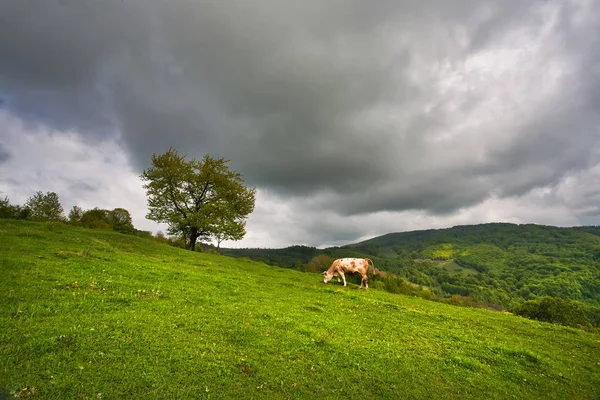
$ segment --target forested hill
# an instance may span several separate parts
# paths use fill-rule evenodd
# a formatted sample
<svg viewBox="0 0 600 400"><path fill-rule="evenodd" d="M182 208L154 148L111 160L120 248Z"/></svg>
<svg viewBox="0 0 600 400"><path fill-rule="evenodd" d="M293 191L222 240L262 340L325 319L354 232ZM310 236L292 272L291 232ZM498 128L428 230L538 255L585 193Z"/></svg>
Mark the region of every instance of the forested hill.
<svg viewBox="0 0 600 400"><path fill-rule="evenodd" d="M507 223L489 223L477 225L463 225L445 229L435 229L387 234L354 244L347 245L343 247L364 248L371 245L380 248L400 245L405 250L422 250L424 245L431 243L436 244L450 242L467 245L471 245L484 243L506 248L513 246L537 247L541 242L545 242L560 245L568 245L580 240L587 235L581 235L582 232L600 236L600 227L592 226L586 226L565 228L531 224L520 225ZM585 243L589 239L582 239Z"/></svg>
<svg viewBox="0 0 600 400"><path fill-rule="evenodd" d="M309 247L296 246L285 249L263 250L259 249L225 250L228 255L249 257L285 267L291 267L309 264L319 255L333 258L345 256L368 256L374 259L377 269L397 274L413 282L430 288L435 293L442 296L457 294L507 306L511 301L549 296L581 301L598 306L600 301L600 227L559 228L550 226L492 223L488 224L459 226L447 229L429 230L387 234L355 244L321 250Z"/></svg>

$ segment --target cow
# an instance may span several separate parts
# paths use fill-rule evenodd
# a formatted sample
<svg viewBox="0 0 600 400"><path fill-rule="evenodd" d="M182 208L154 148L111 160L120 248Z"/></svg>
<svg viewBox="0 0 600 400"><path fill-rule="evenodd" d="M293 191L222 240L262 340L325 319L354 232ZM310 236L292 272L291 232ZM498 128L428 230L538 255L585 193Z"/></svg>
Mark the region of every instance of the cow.
<svg viewBox="0 0 600 400"><path fill-rule="evenodd" d="M346 286L345 273L359 273L361 276L361 284L359 289L363 287L363 282L365 285L365 290L368 290L368 281L367 272L371 265L374 269L373 262L367 258L342 258L335 260L327 271L323 272L324 278L324 283L328 283L334 276L337 277L338 281L343 280L343 285Z"/></svg>

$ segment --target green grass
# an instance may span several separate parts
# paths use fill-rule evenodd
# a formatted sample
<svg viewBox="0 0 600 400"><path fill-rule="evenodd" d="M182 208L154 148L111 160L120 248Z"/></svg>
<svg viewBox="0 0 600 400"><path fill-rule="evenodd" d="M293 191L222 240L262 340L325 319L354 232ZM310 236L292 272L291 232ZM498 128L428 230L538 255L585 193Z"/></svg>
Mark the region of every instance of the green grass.
<svg viewBox="0 0 600 400"><path fill-rule="evenodd" d="M61 399L84 398L122 399L127 398L307 398L506 399L591 399L600 397L600 335L576 329L561 327L485 310L462 308L374 290L360 292L355 284L344 287L322 284L320 275L300 273L247 260L193 253L118 233L78 229L64 225L0 220L0 323L0 385L5 394L15 390L21 398Z"/></svg>

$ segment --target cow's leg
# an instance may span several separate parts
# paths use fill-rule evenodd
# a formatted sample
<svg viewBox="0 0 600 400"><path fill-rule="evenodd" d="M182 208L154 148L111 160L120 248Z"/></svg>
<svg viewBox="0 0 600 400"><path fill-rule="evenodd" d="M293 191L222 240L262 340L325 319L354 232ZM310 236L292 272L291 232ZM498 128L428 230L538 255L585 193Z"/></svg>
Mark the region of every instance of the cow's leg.
<svg viewBox="0 0 600 400"><path fill-rule="evenodd" d="M346 281L345 276L343 272L340 272L340 275L343 281L343 286L346 286Z"/></svg>
<svg viewBox="0 0 600 400"><path fill-rule="evenodd" d="M366 285L365 290L368 290L368 276L365 274L361 274L361 284L359 288L363 288L363 282Z"/></svg>

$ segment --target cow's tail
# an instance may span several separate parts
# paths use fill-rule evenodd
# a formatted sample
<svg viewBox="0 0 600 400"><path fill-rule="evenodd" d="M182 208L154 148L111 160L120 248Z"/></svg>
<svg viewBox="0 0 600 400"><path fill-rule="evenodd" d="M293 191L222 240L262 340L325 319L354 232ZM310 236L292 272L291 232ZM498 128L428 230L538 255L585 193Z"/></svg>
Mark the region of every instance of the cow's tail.
<svg viewBox="0 0 600 400"><path fill-rule="evenodd" d="M368 258L366 258L366 262L367 261L369 265L368 272L372 274L372 276L375 272L375 269L374 264L372 260Z"/></svg>

